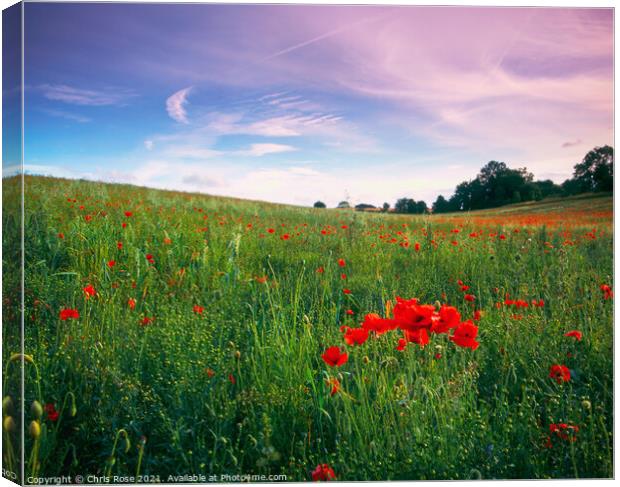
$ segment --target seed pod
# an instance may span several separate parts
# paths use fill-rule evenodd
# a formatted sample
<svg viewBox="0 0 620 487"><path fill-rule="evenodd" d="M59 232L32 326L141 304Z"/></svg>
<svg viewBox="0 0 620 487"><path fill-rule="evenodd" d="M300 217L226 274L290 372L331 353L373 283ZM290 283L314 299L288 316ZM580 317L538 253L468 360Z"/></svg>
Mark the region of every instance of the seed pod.
<svg viewBox="0 0 620 487"><path fill-rule="evenodd" d="M30 424L29 428L29 432L30 436L34 439L38 439L41 433L41 429L40 424L37 420L33 420Z"/></svg>
<svg viewBox="0 0 620 487"><path fill-rule="evenodd" d="M33 402L31 406L31 413L33 417L37 420L41 419L41 418L43 414L43 408L39 401L35 400Z"/></svg>
<svg viewBox="0 0 620 487"><path fill-rule="evenodd" d="M3 399L2 406L2 411L3 415L7 416L12 414L14 409L13 401L12 400L11 396L6 395Z"/></svg>
<svg viewBox="0 0 620 487"><path fill-rule="evenodd" d="M15 431L16 427L14 419L10 416L6 416L3 421L3 429L8 433Z"/></svg>

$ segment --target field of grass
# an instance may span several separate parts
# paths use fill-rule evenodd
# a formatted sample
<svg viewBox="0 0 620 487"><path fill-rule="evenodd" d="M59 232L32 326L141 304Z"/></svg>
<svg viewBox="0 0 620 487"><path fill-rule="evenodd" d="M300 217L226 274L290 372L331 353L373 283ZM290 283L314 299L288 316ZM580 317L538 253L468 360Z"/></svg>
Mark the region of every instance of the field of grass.
<svg viewBox="0 0 620 487"><path fill-rule="evenodd" d="M311 209L91 182L25 177L25 379L26 477L65 475L147 475L165 482L187 474L285 475L289 482L316 478L344 480L611 477L613 473L613 285L612 204L610 196L545 202L465 215L408 216ZM4 365L4 396L18 397L19 360L9 361L19 337L19 258L8 245L18 239L18 186L4 180ZM4 467L14 467L18 439L18 415L4 404ZM433 307L437 313L443 303L455 307L461 317L441 334L435 312L429 322L417 318ZM329 347L338 347L347 361L333 367L323 357ZM36 399L44 409L30 408Z"/></svg>

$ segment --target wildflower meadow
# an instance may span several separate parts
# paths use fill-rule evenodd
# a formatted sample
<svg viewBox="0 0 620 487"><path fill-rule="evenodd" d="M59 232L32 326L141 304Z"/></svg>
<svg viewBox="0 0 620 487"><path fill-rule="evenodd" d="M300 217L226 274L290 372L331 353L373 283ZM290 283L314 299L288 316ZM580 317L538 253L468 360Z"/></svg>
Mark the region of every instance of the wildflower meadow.
<svg viewBox="0 0 620 487"><path fill-rule="evenodd" d="M251 475L254 479L299 481L362 480L605 478L613 476L613 268L612 197L603 195L553 199L470 213L414 216L298 207L104 183L25 176L24 349L19 348L20 263L19 242L19 179L4 179L3 412L3 468L19 471L20 428L25 428L24 477L93 475L102 478L171 482L195 475ZM23 426L18 395L22 364L25 378Z"/></svg>

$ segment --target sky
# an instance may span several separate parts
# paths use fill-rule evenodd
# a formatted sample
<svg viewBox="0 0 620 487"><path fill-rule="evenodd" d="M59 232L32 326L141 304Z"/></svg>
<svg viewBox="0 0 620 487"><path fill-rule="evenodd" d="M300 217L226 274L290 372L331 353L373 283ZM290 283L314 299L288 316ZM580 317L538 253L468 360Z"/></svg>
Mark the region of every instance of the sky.
<svg viewBox="0 0 620 487"><path fill-rule="evenodd" d="M449 197L458 183L474 178L481 166L492 159L506 162L510 167L526 167L538 178L560 182L571 176L574 165L593 147L613 143L613 13L612 9L226 5L64 4L28 3L25 7L25 123L24 162L26 172L133 184L310 206L318 199L333 207L341 200L379 205L405 196L430 203L440 194Z"/></svg>

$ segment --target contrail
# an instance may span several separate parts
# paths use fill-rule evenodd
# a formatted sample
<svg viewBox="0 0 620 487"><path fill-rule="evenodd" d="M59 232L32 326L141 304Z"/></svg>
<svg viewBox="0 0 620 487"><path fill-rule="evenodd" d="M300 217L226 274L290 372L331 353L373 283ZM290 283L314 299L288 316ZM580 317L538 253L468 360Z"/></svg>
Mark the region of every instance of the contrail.
<svg viewBox="0 0 620 487"><path fill-rule="evenodd" d="M291 46L261 59L257 62L264 62L299 49L315 43L327 38L329 38L368 22L381 20L393 12L391 10L381 15L374 17L366 18L348 25L343 26L303 42Z"/></svg>

